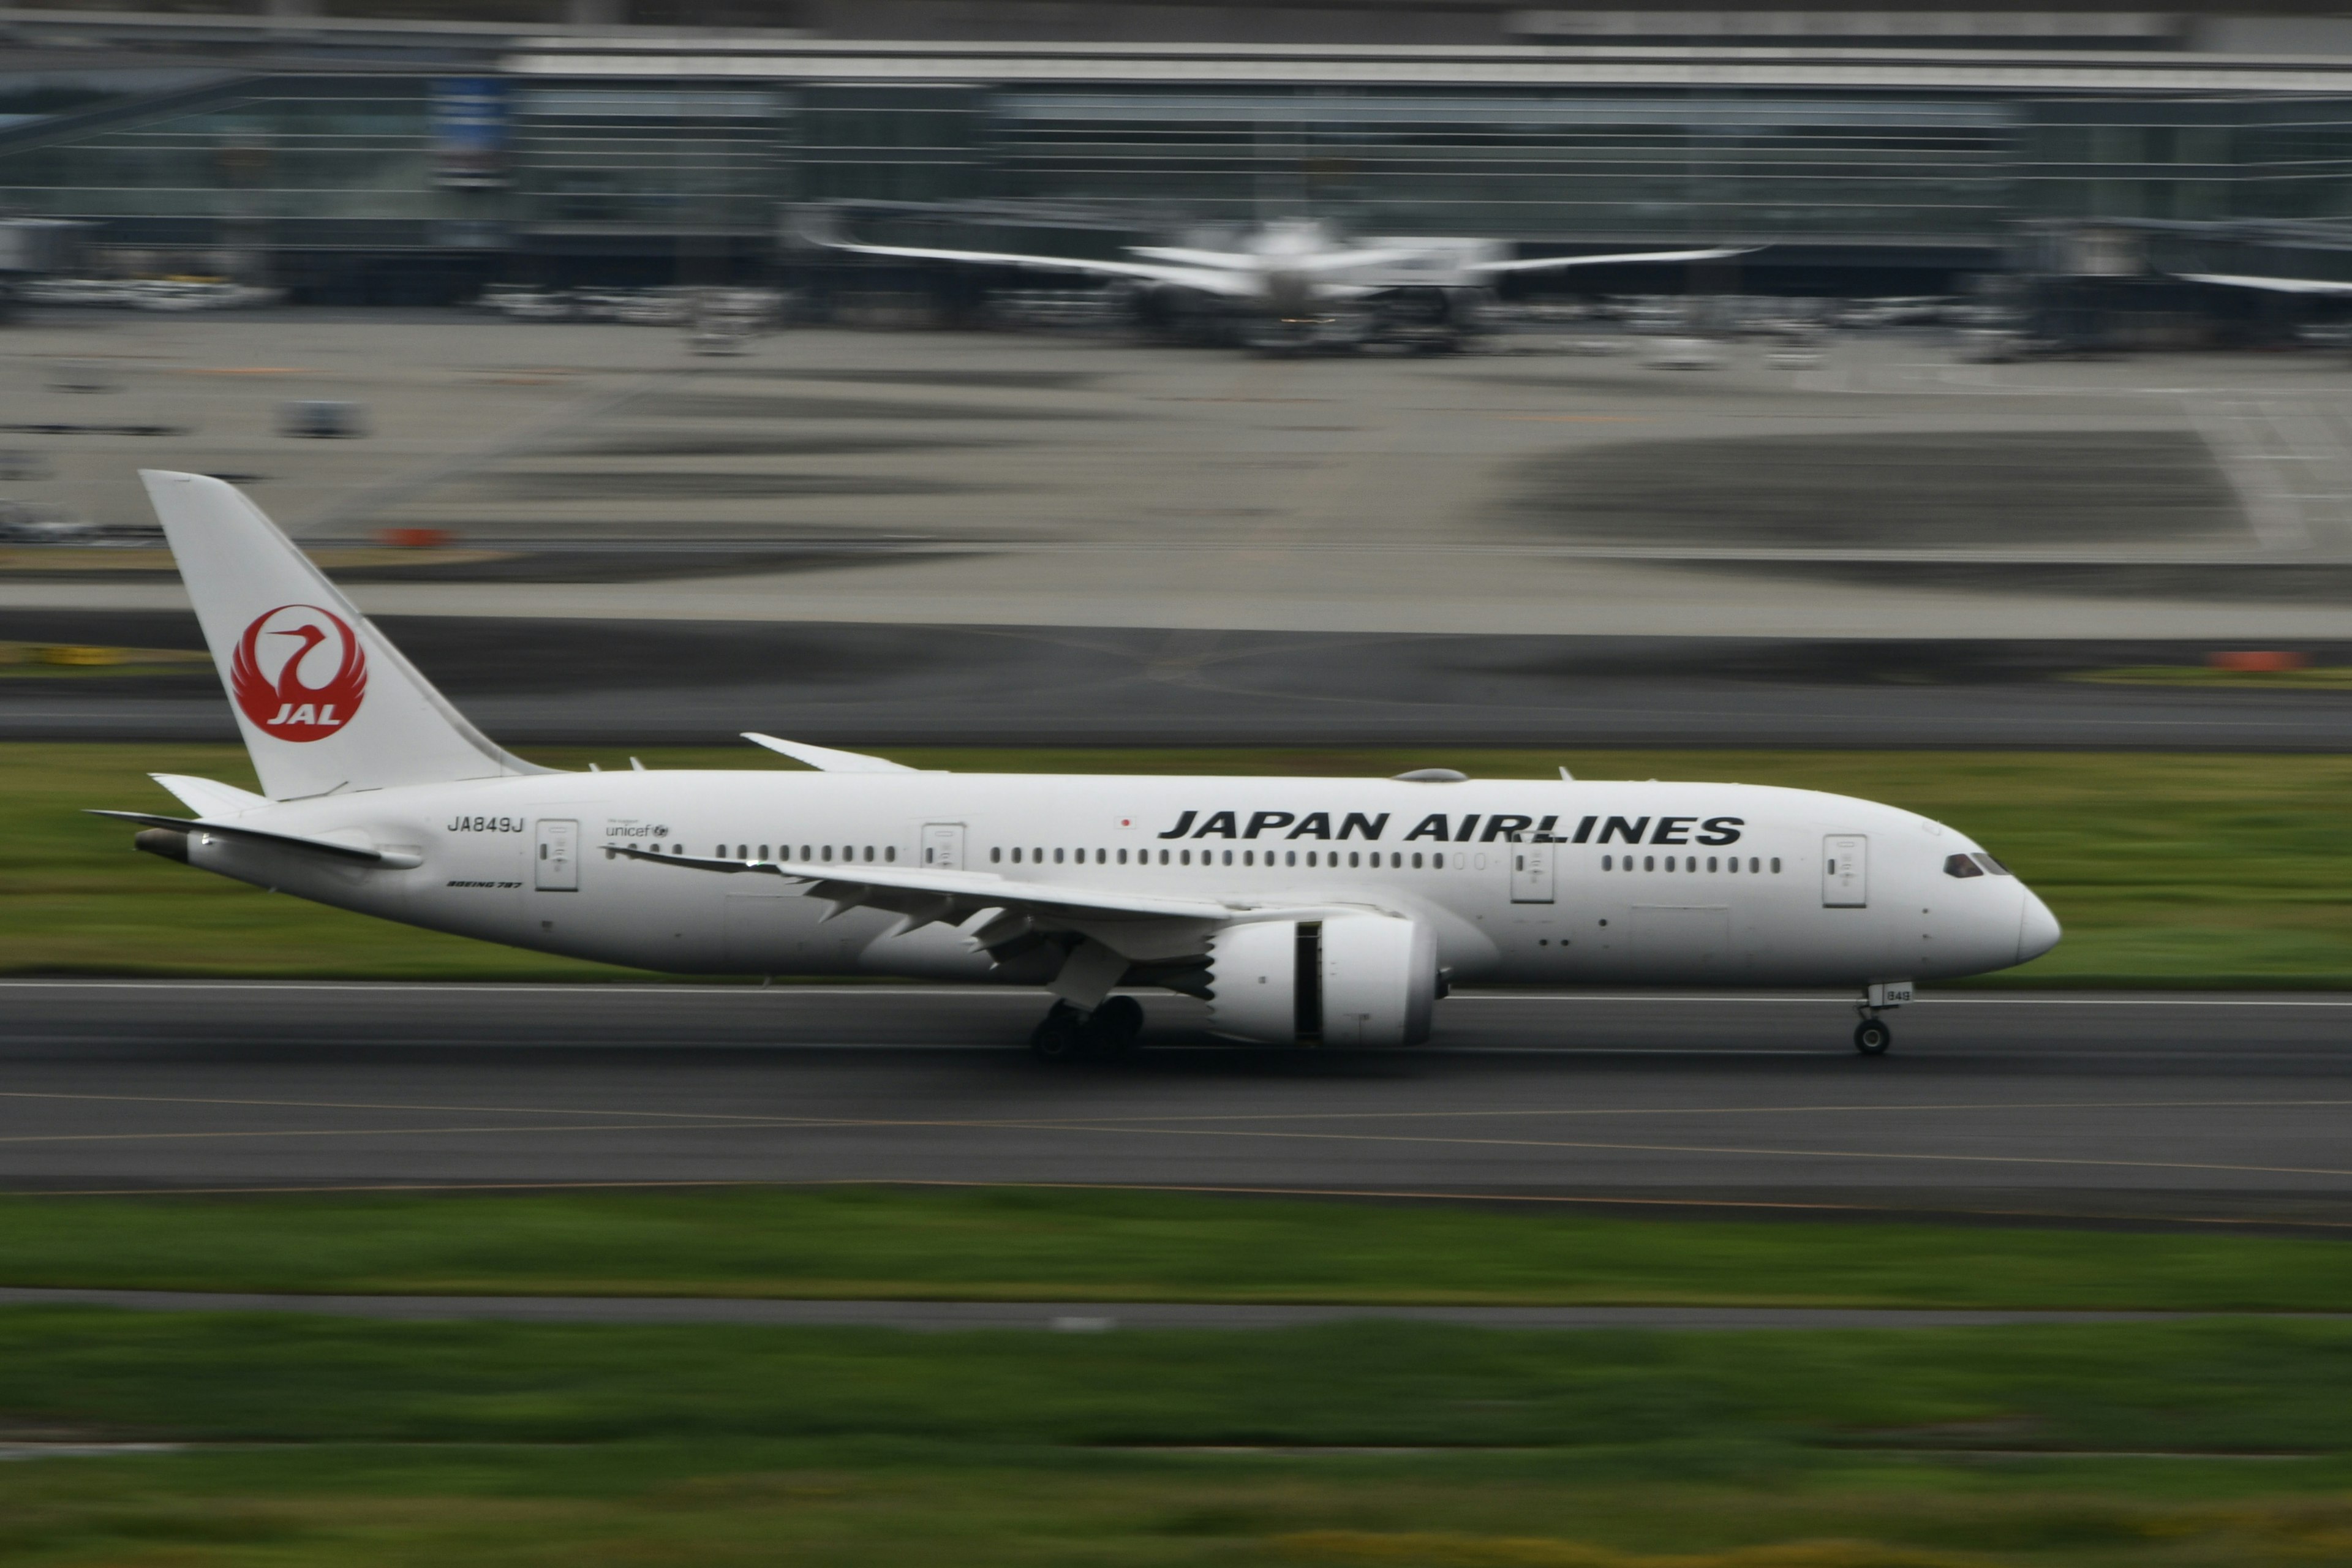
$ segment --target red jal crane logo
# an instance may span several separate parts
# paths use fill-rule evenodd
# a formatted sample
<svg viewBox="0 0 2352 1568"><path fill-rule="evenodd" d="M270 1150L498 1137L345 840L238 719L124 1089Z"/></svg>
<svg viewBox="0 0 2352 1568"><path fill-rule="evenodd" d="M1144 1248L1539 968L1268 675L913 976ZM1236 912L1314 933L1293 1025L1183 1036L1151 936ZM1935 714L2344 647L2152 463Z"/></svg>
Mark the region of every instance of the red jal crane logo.
<svg viewBox="0 0 2352 1568"><path fill-rule="evenodd" d="M299 743L320 740L337 732L357 713L367 686L366 659L352 628L340 617L316 606L298 604L278 606L254 620L245 630L231 663L231 686L236 701L246 717L267 734Z"/></svg>

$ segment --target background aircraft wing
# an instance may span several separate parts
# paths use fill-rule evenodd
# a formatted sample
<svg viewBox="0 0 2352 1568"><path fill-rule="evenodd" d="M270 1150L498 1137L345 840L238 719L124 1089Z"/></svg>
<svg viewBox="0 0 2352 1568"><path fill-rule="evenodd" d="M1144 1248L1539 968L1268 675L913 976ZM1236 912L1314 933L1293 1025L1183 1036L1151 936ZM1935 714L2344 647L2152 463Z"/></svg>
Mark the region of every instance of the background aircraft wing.
<svg viewBox="0 0 2352 1568"><path fill-rule="evenodd" d="M1137 246L1128 247L1134 255L1153 260L1183 266L1241 272L1251 270L1257 263L1258 258L1253 253L1217 251L1179 247Z"/></svg>
<svg viewBox="0 0 2352 1568"><path fill-rule="evenodd" d="M2240 288L2297 295L2352 297L2352 283L2328 280L2242 275L2201 274L2175 274L2183 280L2224 287Z"/></svg>
<svg viewBox="0 0 2352 1568"><path fill-rule="evenodd" d="M911 259L945 261L1132 279L1166 283L1229 297L1251 297L1258 292L1255 280L1248 273L1150 261L1116 261L913 247L880 246L836 240L821 240L824 247L857 254Z"/></svg>
<svg viewBox="0 0 2352 1568"><path fill-rule="evenodd" d="M1759 247L1737 247L1645 252L1601 254L1490 261L1475 261L1465 264L1464 271L1481 274L1519 273L1593 266L1640 263L1667 263L1716 259L1753 253Z"/></svg>

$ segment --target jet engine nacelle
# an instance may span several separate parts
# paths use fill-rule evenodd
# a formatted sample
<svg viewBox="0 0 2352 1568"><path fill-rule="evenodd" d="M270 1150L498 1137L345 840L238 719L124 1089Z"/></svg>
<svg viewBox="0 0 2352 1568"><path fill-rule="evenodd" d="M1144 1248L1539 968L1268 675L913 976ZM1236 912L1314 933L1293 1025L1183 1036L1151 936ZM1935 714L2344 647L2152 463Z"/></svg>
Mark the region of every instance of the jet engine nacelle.
<svg viewBox="0 0 2352 1568"><path fill-rule="evenodd" d="M1434 932L1416 920L1367 913L1310 921L1263 921L1227 927L1211 941L1211 1029L1221 1036L1262 1043L1399 1046L1420 1044L1430 1037L1432 1005L1440 991Z"/></svg>

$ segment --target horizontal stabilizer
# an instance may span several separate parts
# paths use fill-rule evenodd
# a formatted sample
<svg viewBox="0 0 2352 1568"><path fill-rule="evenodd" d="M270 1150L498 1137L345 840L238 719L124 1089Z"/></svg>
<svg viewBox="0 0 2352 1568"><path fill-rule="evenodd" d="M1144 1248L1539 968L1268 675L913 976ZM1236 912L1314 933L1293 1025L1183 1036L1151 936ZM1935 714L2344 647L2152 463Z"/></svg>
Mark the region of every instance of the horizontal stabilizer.
<svg viewBox="0 0 2352 1568"><path fill-rule="evenodd" d="M319 853L351 861L391 868L407 868L422 864L422 857L411 851L380 849L332 840L271 831L253 827L147 813L91 809L85 814L192 834L203 834L269 844Z"/></svg>

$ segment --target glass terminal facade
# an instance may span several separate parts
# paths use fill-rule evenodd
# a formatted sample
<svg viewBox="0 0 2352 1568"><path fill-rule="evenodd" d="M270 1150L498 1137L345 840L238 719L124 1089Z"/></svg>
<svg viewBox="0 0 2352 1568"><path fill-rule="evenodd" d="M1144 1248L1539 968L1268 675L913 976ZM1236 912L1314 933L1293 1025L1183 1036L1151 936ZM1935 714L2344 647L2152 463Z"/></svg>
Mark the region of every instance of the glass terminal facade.
<svg viewBox="0 0 2352 1568"><path fill-rule="evenodd" d="M772 252L783 203L1081 203L1144 229L1309 213L1359 232L1477 235L1524 242L1784 241L1834 247L1999 247L2021 219L2352 218L2352 97L2168 94L2050 96L1769 89L1391 89L1358 86L850 85L344 74L249 79L16 125L0 133L0 208L97 222L100 245L239 248L286 257L379 252L673 258L702 245L712 257Z"/></svg>

